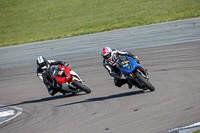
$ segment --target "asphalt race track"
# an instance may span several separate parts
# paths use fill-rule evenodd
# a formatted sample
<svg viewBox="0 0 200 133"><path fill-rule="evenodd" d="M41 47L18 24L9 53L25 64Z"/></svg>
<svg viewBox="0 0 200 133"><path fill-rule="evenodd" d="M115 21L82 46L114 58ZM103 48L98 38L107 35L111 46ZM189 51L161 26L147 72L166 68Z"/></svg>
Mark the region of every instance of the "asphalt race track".
<svg viewBox="0 0 200 133"><path fill-rule="evenodd" d="M86 85L92 89L92 94L87 94L81 93L77 95L68 95L64 96L59 93L52 97L48 94L46 89L42 82L36 77L36 67L35 63L28 63L15 66L0 67L0 104L10 106L16 106L23 109L22 114L16 118L0 125L0 132L5 133L91 133L166 133L171 129L186 126L200 121L200 81L200 41L189 42L176 44L134 49L129 50L139 56L142 65L148 69L150 80L156 89L155 92L143 91L136 88L128 89L126 84L120 88L115 86L112 79L102 65L102 59L99 54L87 55L79 57L61 58L63 60L68 62L73 70L77 72L85 82Z"/></svg>

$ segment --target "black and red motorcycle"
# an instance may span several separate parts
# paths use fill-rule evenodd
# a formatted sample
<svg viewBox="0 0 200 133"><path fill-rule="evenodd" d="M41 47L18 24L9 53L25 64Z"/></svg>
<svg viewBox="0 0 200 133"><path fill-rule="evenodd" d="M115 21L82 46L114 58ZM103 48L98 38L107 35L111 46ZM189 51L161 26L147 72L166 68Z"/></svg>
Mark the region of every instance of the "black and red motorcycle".
<svg viewBox="0 0 200 133"><path fill-rule="evenodd" d="M75 71L72 70L68 67L67 66L61 67L61 65L57 65L56 67L52 67L51 70L52 74L50 78L57 83L56 84L57 87L63 89L61 90L67 93L71 93L76 94L76 93L84 91L85 92L89 94L90 92L91 94L91 89L89 88L85 85L84 86L84 82Z"/></svg>

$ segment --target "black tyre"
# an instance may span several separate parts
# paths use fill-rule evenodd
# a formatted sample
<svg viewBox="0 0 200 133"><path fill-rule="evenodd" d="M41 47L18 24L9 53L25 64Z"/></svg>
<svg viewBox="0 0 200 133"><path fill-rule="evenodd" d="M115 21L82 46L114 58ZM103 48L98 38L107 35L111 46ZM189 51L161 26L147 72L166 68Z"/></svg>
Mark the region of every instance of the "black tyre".
<svg viewBox="0 0 200 133"><path fill-rule="evenodd" d="M147 87L150 91L154 91L155 89L155 87L146 79L141 75L138 73L136 73L135 78L137 79Z"/></svg>
<svg viewBox="0 0 200 133"><path fill-rule="evenodd" d="M91 89L79 82L78 81L74 80L72 84L76 87L80 89L89 94L90 92L91 94Z"/></svg>

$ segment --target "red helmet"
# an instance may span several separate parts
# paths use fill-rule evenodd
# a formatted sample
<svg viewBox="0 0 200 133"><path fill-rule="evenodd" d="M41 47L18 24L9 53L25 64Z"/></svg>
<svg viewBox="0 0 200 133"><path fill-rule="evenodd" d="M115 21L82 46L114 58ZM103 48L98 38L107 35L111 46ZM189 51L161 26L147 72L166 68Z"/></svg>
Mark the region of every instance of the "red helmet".
<svg viewBox="0 0 200 133"><path fill-rule="evenodd" d="M102 57L105 59L109 61L111 61L112 50L108 47L104 47L101 52Z"/></svg>

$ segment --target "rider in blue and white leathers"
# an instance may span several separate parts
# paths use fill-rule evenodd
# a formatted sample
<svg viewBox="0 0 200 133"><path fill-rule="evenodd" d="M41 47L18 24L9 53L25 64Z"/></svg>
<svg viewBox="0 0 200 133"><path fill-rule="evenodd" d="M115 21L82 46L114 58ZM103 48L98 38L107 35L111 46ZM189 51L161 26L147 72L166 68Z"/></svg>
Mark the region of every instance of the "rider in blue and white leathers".
<svg viewBox="0 0 200 133"><path fill-rule="evenodd" d="M110 76L114 77L114 82L117 87L121 87L123 85L127 83L129 89L132 88L132 84L126 79L122 79L121 76L122 76L121 72L116 66L116 62L118 58L119 55L127 55L132 58L138 63L139 63L139 59L134 55L130 52L129 51L125 51L125 52L114 49L112 51L111 48L107 47L104 47L101 52L102 57L104 58L103 61L103 66L107 69L109 74L110 74Z"/></svg>

